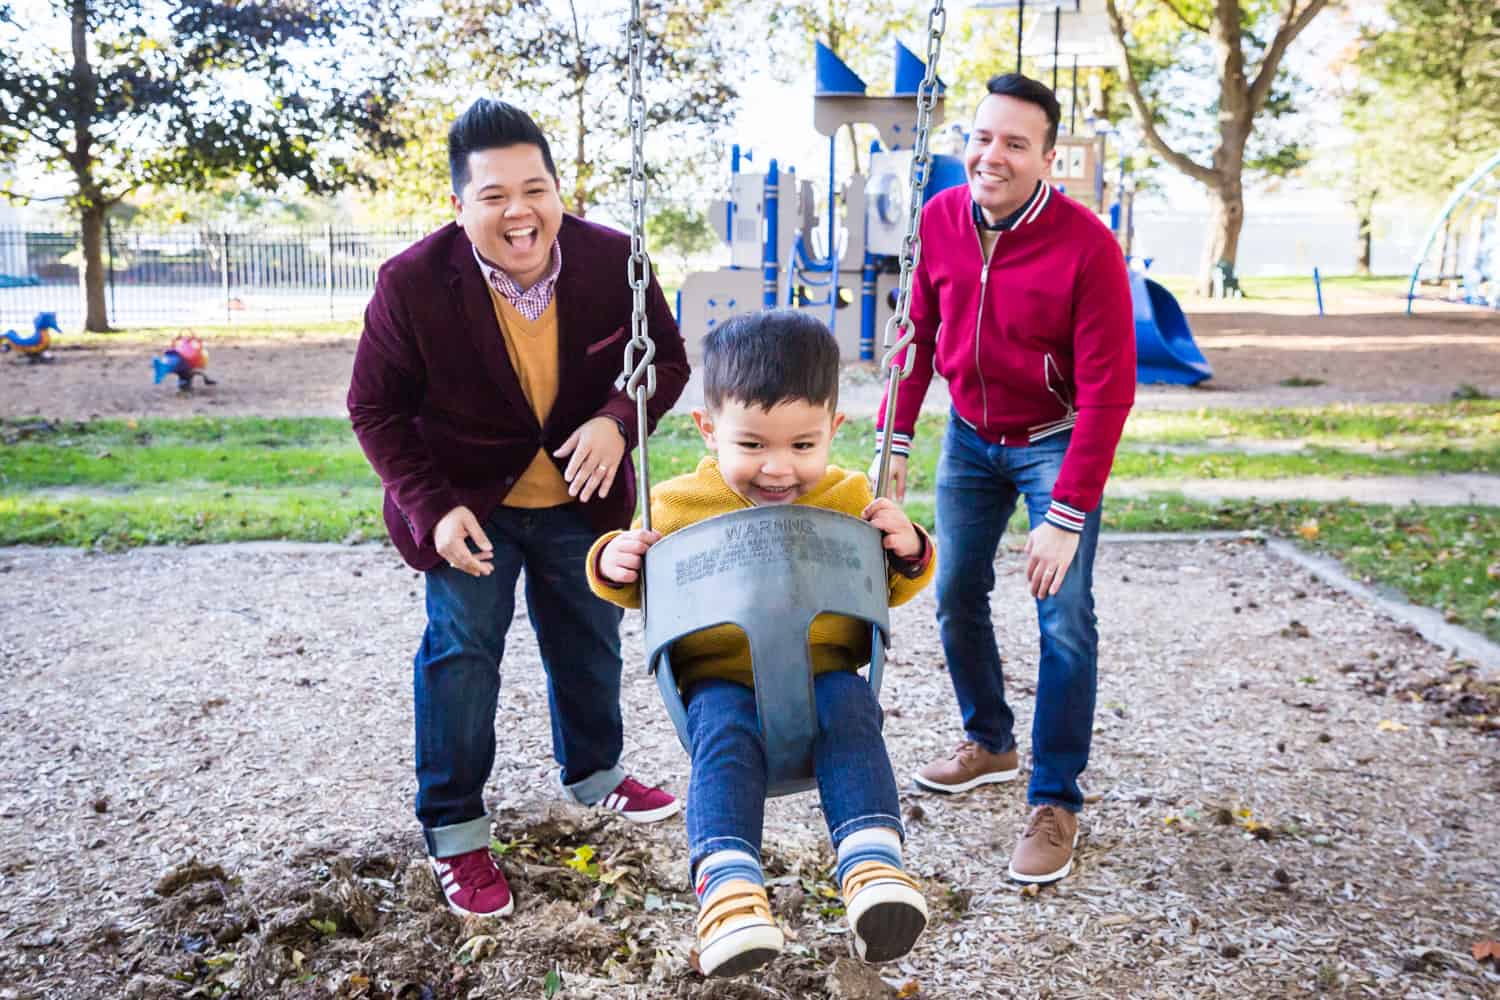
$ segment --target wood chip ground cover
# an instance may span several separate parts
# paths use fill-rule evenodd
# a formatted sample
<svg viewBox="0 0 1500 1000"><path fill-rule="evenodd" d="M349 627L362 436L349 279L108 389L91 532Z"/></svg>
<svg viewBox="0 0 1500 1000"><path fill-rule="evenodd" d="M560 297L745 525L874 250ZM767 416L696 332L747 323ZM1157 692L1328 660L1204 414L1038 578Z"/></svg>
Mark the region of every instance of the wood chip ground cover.
<svg viewBox="0 0 1500 1000"><path fill-rule="evenodd" d="M1107 545L1096 568L1102 646L1099 702L1077 874L1055 887L1024 894L999 877L1024 811L1024 787L1004 786L956 800L916 794L905 777L959 736L929 595L893 613L897 639L886 687L887 735L902 784L910 863L928 891L934 923L908 960L873 970L851 961L815 795L772 802L765 835L774 906L790 931L788 953L762 973L727 984L705 983L687 967L693 917L681 821L641 829L556 799L540 662L525 622L512 630L497 728L498 762L489 790L497 849L519 899L513 920L469 927L447 913L423 868L412 802L410 656L421 628L420 581L382 546L272 552L226 546L89 555L73 550L0 550L0 723L0 997L543 997L550 972L569 997L1036 997L1496 997L1500 975L1477 943L1500 937L1500 879L1495 862L1500 786L1497 691L1472 669L1250 543ZM625 625L627 761L640 775L682 791L687 764L641 665L639 619L628 616ZM1035 682L1034 614L1008 551L995 610L1025 749Z"/></svg>

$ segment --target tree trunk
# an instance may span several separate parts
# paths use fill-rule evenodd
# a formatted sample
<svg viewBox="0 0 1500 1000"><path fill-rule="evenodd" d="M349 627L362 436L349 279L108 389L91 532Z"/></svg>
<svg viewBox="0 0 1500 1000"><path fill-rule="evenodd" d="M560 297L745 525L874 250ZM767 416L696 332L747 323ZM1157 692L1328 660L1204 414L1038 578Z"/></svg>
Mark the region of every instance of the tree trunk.
<svg viewBox="0 0 1500 1000"><path fill-rule="evenodd" d="M85 330L92 332L110 332L106 298L106 276L103 256L104 226L106 207L95 199L81 210L82 245L84 261L82 271L81 284L86 306Z"/></svg>
<svg viewBox="0 0 1500 1000"><path fill-rule="evenodd" d="M1234 179L1213 190L1214 201L1212 206L1207 240L1201 261L1197 291L1204 296L1212 294L1215 270L1220 261L1227 261L1232 267L1236 262L1239 239L1244 219L1243 191L1237 174Z"/></svg>
<svg viewBox="0 0 1500 1000"><path fill-rule="evenodd" d="M1355 272L1360 275L1368 275L1372 273L1372 226L1371 213L1368 206L1363 206L1357 218L1357 233L1355 245Z"/></svg>

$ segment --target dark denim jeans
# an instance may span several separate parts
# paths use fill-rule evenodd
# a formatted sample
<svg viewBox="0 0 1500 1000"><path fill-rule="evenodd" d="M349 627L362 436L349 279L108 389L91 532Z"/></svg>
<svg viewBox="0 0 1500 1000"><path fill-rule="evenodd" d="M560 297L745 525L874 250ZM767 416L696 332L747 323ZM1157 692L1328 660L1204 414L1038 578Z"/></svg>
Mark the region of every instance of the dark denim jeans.
<svg viewBox="0 0 1500 1000"><path fill-rule="evenodd" d="M432 854L445 857L489 844L489 822L482 794L495 757L495 720L506 634L513 618L516 581L524 568L527 607L547 676L553 750L564 789L581 803L592 804L606 796L625 776L618 766L623 744L619 700L621 676L619 629L622 611L592 594L585 575L586 555L597 536L574 505L543 509L498 508L482 525L494 548L494 573L477 579L446 565L426 573L427 627L414 663L417 794L416 811Z"/></svg>
<svg viewBox="0 0 1500 1000"><path fill-rule="evenodd" d="M1024 496L1032 530L1043 522L1071 435L1063 433L1022 448L989 443L951 412L937 474L937 552L936 592L941 640L968 738L995 753L1015 748L1014 716L1005 699L1003 671L991 615L990 596L996 581L993 562L1003 533L1020 496ZM1077 780L1088 762L1096 693L1097 635L1092 588L1093 567L1102 510L1098 508L1088 514L1075 557L1057 594L1036 601L1040 631L1039 675L1032 729L1032 768L1027 800L1034 805L1049 803L1079 812L1083 801Z"/></svg>
<svg viewBox="0 0 1500 1000"><path fill-rule="evenodd" d="M765 751L758 725L753 689L727 680L707 680L694 685L688 693L687 708L692 767L686 815L692 872L703 857L718 850L740 849L759 859L767 784ZM854 672L838 671L816 675L814 685L819 730L814 745L814 764L822 809L835 848L849 833L876 826L902 830L895 778L881 733L882 711L868 683Z"/></svg>

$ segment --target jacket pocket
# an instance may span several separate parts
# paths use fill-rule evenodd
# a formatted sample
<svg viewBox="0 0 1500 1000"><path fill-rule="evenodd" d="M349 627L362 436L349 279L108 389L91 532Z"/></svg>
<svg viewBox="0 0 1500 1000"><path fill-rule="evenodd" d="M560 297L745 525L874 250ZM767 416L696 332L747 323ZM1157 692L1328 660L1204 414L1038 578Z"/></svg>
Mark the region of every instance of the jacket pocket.
<svg viewBox="0 0 1500 1000"><path fill-rule="evenodd" d="M585 356L590 357L622 339L625 336L627 328L623 325L605 338L599 341L592 343L586 348Z"/></svg>

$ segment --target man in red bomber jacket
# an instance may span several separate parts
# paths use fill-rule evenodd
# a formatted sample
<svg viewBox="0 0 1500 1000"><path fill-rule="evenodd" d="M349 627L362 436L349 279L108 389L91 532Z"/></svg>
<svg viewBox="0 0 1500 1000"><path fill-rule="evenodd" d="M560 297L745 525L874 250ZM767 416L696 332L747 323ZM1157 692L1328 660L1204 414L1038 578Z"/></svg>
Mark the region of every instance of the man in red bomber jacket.
<svg viewBox="0 0 1500 1000"><path fill-rule="evenodd" d="M525 569L527 606L547 675L553 750L565 792L584 805L600 805L641 823L677 813L678 800L627 775L621 766L619 610L591 594L584 571L588 549L604 530L628 527L635 501L630 451L636 444L635 404L619 386L632 309L628 236L563 213L549 142L529 116L504 102L479 99L453 123L448 137L456 219L382 266L358 347L348 401L355 434L385 488L385 523L402 558L426 576L427 627L414 663L417 811L433 868L452 909L462 915L503 916L513 908L509 887L488 850L491 826L482 794L493 765L501 661L518 577ZM648 290L649 327L656 345L657 391L648 405L651 425L674 404L689 376L684 345L655 278Z"/></svg>
<svg viewBox="0 0 1500 1000"><path fill-rule="evenodd" d="M1092 581L1102 493L1136 387L1133 313L1125 261L1110 231L1086 208L1047 184L1060 117L1057 99L1045 85L1015 73L990 79L964 155L968 185L940 192L925 206L921 221L921 255L913 286L914 367L894 413L892 480L898 499L904 490L911 434L934 369L948 381L952 407L937 474L937 619L966 734L952 755L921 768L914 780L929 790L953 794L1018 776L1019 760L990 609L997 545L1021 495L1029 516L1026 576L1039 613L1040 653L1028 801L1033 808L1008 865L1012 880L1052 882L1069 874L1083 800L1077 779L1087 765L1095 701L1097 648Z"/></svg>

